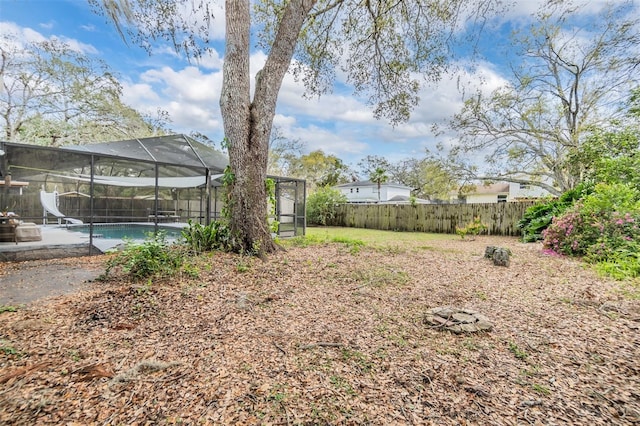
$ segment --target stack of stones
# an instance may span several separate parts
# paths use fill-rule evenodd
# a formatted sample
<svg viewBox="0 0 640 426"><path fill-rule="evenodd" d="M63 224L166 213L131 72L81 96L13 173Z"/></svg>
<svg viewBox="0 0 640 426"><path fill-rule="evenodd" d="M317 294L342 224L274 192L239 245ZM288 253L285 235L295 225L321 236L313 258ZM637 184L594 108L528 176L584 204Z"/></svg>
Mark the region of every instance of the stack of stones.
<svg viewBox="0 0 640 426"><path fill-rule="evenodd" d="M430 309L425 316L424 322L432 327L450 331L457 334L466 333L471 333L485 331L492 331L493 325L487 317L474 310L444 306Z"/></svg>
<svg viewBox="0 0 640 426"><path fill-rule="evenodd" d="M493 260L494 265L499 266L503 266L508 267L510 263L510 257L511 253L510 249L493 246L486 246L485 253L484 257Z"/></svg>

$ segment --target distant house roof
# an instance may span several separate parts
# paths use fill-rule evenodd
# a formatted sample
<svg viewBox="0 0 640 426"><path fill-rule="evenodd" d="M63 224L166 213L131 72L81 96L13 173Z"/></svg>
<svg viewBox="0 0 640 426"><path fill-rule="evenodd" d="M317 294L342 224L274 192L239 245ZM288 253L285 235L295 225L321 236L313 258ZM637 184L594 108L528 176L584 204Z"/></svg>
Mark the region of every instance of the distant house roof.
<svg viewBox="0 0 640 426"><path fill-rule="evenodd" d="M337 188L361 187L366 186L373 186L377 187L379 183L368 180L362 181L351 182L335 186ZM389 182L381 183L381 187L382 186L411 189L411 187L401 184Z"/></svg>
<svg viewBox="0 0 640 426"><path fill-rule="evenodd" d="M490 194L509 193L509 183L495 183L488 185L476 185L475 190L469 194Z"/></svg>

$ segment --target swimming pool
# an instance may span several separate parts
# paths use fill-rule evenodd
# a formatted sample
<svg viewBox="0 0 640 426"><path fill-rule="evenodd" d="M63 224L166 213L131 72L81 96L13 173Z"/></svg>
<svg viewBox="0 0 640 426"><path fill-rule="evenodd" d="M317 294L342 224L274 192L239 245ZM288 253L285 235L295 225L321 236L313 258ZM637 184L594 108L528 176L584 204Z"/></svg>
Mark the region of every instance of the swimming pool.
<svg viewBox="0 0 640 426"><path fill-rule="evenodd" d="M129 224L115 223L117 224L93 224L93 238L112 239L120 239L144 240L154 233L154 224L133 223ZM171 227L159 225L158 230L165 233L167 240L173 240L178 239L181 235L182 227L171 226ZM70 226L69 229L73 231L89 234L89 225L80 225L76 226Z"/></svg>

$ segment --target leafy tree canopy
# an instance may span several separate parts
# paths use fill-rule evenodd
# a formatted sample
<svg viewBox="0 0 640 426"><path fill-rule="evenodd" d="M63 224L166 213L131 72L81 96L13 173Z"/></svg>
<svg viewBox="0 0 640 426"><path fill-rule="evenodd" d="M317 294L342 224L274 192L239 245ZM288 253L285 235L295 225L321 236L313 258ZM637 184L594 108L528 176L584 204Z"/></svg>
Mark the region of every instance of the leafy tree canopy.
<svg viewBox="0 0 640 426"><path fill-rule="evenodd" d="M169 119L165 112L159 110L157 117L144 116L121 101L121 87L116 77L105 62L75 51L63 42L55 40L24 44L9 34L4 34L0 39L0 113L2 130L5 140L46 145L62 145L104 141L161 134Z"/></svg>
<svg viewBox="0 0 640 426"><path fill-rule="evenodd" d="M278 176L292 176L294 165L298 162L305 144L300 138L292 139L284 136L278 127L274 127L271 134L269 148L267 174Z"/></svg>
<svg viewBox="0 0 640 426"><path fill-rule="evenodd" d="M585 182L592 184L602 183L611 184L620 183L630 185L640 190L640 112L637 108L638 96L640 89L635 89L630 97L627 115L621 120L617 120L606 129L594 129L588 136L580 147L571 151L569 155L569 164L583 172Z"/></svg>
<svg viewBox="0 0 640 426"><path fill-rule="evenodd" d="M317 150L308 154L292 159L291 166L291 176L304 179L306 180L311 192L317 187L334 186L348 181L349 168L345 165L343 161L334 155L327 155L321 150Z"/></svg>
<svg viewBox="0 0 640 426"><path fill-rule="evenodd" d="M512 44L520 53L521 63L513 64L509 84L496 90L487 96L479 92L466 100L463 108L451 122L451 127L458 131L460 139L450 153L457 164L457 172L466 178L503 180L531 184L544 188L557 195L576 186L584 177L587 165L570 161L572 153L581 152L583 146L595 132L607 132L612 120L621 116L623 103L629 92L639 81L638 64L640 37L638 30L640 18L628 14L634 3L625 1L610 6L598 21L580 22L569 3L560 2L543 9L535 24L514 33ZM482 158L489 167L482 169L472 159Z"/></svg>

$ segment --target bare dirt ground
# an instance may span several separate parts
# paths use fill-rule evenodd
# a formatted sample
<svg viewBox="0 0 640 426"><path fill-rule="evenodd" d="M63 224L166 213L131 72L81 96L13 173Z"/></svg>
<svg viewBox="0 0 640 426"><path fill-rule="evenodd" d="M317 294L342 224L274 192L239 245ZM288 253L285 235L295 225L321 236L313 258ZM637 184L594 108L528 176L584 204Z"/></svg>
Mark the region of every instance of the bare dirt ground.
<svg viewBox="0 0 640 426"><path fill-rule="evenodd" d="M203 256L192 270L198 278L183 276L161 282L130 283L122 279L96 284L86 291L34 302L15 312L0 313L0 424L289 424L578 425L640 424L640 301L629 296L630 288L598 276L578 261L542 255L539 245L524 245L514 239L482 237L474 241L448 240L394 246L353 248L339 243L296 248L271 256L267 262L219 253ZM477 309L494 323L493 331L476 334L453 334L423 322L428 309L445 305ZM487 245L507 246L513 254L510 268L494 266L482 256Z"/></svg>

